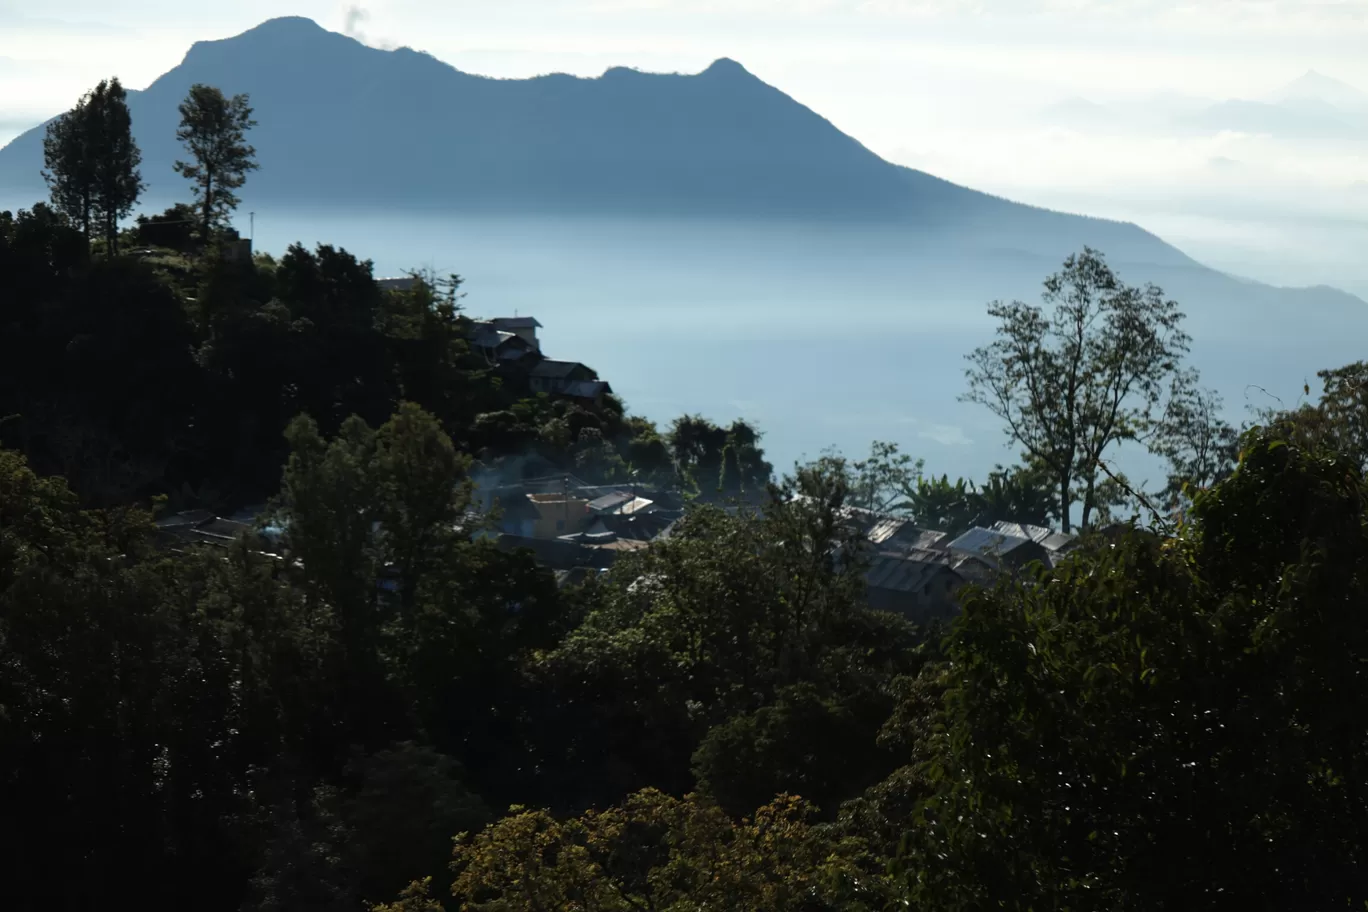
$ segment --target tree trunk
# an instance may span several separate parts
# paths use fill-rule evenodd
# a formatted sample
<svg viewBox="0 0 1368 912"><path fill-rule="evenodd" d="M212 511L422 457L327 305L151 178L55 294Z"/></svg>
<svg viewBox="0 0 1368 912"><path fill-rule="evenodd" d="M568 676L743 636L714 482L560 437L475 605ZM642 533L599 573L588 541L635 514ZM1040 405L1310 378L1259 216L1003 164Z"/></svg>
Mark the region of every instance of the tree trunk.
<svg viewBox="0 0 1368 912"><path fill-rule="evenodd" d="M205 174L204 205L201 245L207 250L210 240L211 217L212 207L212 192L213 180L212 173L206 169Z"/></svg>
<svg viewBox="0 0 1368 912"><path fill-rule="evenodd" d="M1061 528L1062 532L1067 533L1071 532L1070 517L1070 505L1069 493L1071 478L1069 473L1062 473L1059 478L1060 488L1060 504Z"/></svg>

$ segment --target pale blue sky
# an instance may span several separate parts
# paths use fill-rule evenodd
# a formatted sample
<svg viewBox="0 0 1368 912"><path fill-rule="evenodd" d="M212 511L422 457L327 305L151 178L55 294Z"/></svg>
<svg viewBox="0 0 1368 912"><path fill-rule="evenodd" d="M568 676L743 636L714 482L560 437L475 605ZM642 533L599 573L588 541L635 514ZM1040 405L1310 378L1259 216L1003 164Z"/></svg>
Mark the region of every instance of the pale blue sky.
<svg viewBox="0 0 1368 912"><path fill-rule="evenodd" d="M300 14L378 46L410 44L470 72L521 77L555 70L595 76L610 65L693 72L726 55L818 111L887 158L1013 198L1095 214L1136 219L1219 265L1263 267L1263 278L1290 281L1368 281L1358 266L1368 231L1368 142L1292 142L1238 134L1175 136L1144 128L1103 135L1046 123L1040 110L1071 95L1105 103L1139 102L1160 92L1211 99L1261 99L1311 68L1368 91L1368 0L646 0L364 0L359 5L322 0L241 0L225 3L0 0L0 141L64 108L100 77L117 74L131 87L141 87L178 62L192 41L233 35L273 15ZM1296 229L1305 250L1287 250L1286 222L1292 216L1316 220L1315 230ZM1278 262L1264 262L1270 249L1284 250Z"/></svg>

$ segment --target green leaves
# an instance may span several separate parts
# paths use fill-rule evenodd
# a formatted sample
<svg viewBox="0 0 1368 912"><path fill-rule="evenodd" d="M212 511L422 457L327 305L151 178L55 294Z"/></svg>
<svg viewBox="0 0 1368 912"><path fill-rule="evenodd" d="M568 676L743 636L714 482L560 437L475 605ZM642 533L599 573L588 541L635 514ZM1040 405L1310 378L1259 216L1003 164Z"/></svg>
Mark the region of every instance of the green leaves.
<svg viewBox="0 0 1368 912"><path fill-rule="evenodd" d="M48 124L44 142L45 169L43 175L49 186L54 208L79 224L89 241L93 223L101 229L109 254L117 253L119 219L128 216L145 186L140 175L141 153L132 137L131 119L126 100L126 93L118 79L102 81L72 109Z"/></svg>
<svg viewBox="0 0 1368 912"><path fill-rule="evenodd" d="M1083 552L1036 584L1004 583L991 591L971 591L949 642L944 742L923 741L934 792L926 805L930 823L908 834L914 850L946 863L939 876L908 881L915 896L931 908L1036 907L1112 910L1182 907L1199 897L1204 908L1256 908L1272 897L1289 908L1333 908L1362 900L1361 846L1368 809L1359 792L1368 726L1343 708L1363 700L1360 664L1368 646L1356 608L1364 603L1368 548L1362 482L1341 456L1299 448L1289 441L1262 435L1247 440L1241 465L1232 476L1198 497L1184 539L1162 543L1135 535Z"/></svg>
<svg viewBox="0 0 1368 912"><path fill-rule="evenodd" d="M234 191L244 185L247 173L258 168L254 148L246 143L246 132L256 125L246 94L239 94L228 98L217 87L195 84L179 107L181 121L175 137L184 144L192 160L175 162L175 170L198 187L198 206L201 212L201 242L210 243L213 231L236 207L239 201Z"/></svg>
<svg viewBox="0 0 1368 912"><path fill-rule="evenodd" d="M1063 530L1069 531L1069 510L1076 496L1082 503L1082 525L1086 530L1098 505L1102 459L1118 444L1145 438L1161 426L1177 379L1194 375L1179 368L1191 340L1181 328L1183 312L1155 286L1134 287L1122 284L1098 252L1088 248L1066 260L1062 270L1046 279L1041 307L1018 302L994 302L987 310L998 321L997 340L968 354L968 390L962 398L983 405L1004 422L1006 434L1046 471L1055 487ZM1189 407L1182 414L1191 419L1197 412ZM1071 489L1077 483L1083 487L1077 495Z"/></svg>

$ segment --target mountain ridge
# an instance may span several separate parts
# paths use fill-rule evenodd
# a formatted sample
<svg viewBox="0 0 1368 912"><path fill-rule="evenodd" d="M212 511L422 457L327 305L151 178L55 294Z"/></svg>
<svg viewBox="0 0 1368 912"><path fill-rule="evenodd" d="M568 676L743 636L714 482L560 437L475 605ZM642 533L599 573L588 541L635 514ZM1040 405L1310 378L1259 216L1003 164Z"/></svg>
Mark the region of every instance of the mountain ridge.
<svg viewBox="0 0 1368 912"><path fill-rule="evenodd" d="M445 210L468 213L527 212L787 218L890 222L933 234L982 232L984 244L1024 245L1055 254L1090 243L1124 259L1195 266L1188 257L1137 226L1015 203L886 161L817 113L723 56L696 74L654 73L612 66L597 78L547 74L529 79L499 79L468 73L421 51L375 49L302 17L281 17L229 38L195 42L178 65L129 97L151 202L185 194L169 166L181 153L175 144L176 106L194 81L250 94L259 125L251 136L262 164L242 193L244 205ZM41 193L41 126L0 148L0 188Z"/></svg>
<svg viewBox="0 0 1368 912"><path fill-rule="evenodd" d="M194 42L178 65L128 97L149 188L143 208L157 208L188 194L170 166L184 154L174 139L178 104L195 81L250 95L259 125L251 134L261 165L241 193L244 209L310 212L406 211L474 216L531 215L796 220L832 224L884 224L911 243L981 251L1012 250L1057 261L1086 245L1103 250L1114 263L1142 265L1131 275L1201 277L1199 285L1226 280L1138 225L1014 202L885 160L827 119L753 74L736 60L722 56L698 73L654 73L615 65L594 78L552 73L525 79L502 79L469 73L418 49L378 49L301 17L279 17L232 37ZM0 149L0 194L47 196L41 181L42 125Z"/></svg>

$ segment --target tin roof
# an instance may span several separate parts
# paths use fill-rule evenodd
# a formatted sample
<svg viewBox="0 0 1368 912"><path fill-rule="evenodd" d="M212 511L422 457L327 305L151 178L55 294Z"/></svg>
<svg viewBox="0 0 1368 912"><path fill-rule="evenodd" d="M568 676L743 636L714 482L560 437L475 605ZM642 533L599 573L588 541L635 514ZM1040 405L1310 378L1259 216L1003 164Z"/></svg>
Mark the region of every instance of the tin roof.
<svg viewBox="0 0 1368 912"><path fill-rule="evenodd" d="M865 576L867 586L875 588L909 592L913 592L923 589L931 580L944 573L958 575L952 567L947 555L935 552L920 551L908 553L880 553L873 556Z"/></svg>
<svg viewBox="0 0 1368 912"><path fill-rule="evenodd" d="M947 548L956 551L997 556L1005 555L1032 541L1029 537L1009 534L991 529L975 527L948 543Z"/></svg>

